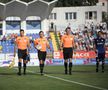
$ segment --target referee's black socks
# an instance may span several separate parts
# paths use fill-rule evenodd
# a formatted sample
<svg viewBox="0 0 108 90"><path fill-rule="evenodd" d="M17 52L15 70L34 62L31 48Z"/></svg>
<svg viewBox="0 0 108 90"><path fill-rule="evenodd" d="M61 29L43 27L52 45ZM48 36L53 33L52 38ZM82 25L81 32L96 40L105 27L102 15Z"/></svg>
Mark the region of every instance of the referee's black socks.
<svg viewBox="0 0 108 90"><path fill-rule="evenodd" d="M23 73L25 76L26 72L26 63L23 63L23 69L24 69Z"/></svg>
<svg viewBox="0 0 108 90"><path fill-rule="evenodd" d="M21 69L22 63L20 62L18 62L18 68L19 70L18 75L21 75Z"/></svg>
<svg viewBox="0 0 108 90"><path fill-rule="evenodd" d="M68 70L67 69L68 63L66 62L64 62L65 72L66 75L67 73Z"/></svg>
<svg viewBox="0 0 108 90"><path fill-rule="evenodd" d="M69 73L71 76L72 72L72 62L70 62L69 65Z"/></svg>
<svg viewBox="0 0 108 90"><path fill-rule="evenodd" d="M43 74L43 72L44 64L40 64L40 73Z"/></svg>

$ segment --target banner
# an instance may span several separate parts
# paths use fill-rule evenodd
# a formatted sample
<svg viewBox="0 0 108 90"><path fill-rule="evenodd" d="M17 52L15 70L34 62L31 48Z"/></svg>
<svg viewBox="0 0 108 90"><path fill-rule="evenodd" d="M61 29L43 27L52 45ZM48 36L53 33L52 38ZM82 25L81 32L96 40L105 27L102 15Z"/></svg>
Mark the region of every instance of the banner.
<svg viewBox="0 0 108 90"><path fill-rule="evenodd" d="M39 20L28 20L26 21L27 25L26 26L27 30L35 30L39 29L40 31L41 27L41 21Z"/></svg>
<svg viewBox="0 0 108 90"><path fill-rule="evenodd" d="M85 51L77 51L77 53L76 51L74 55L73 53L73 58L80 59L84 58L88 59L89 57L89 59L96 58L96 53L93 51L87 51L89 52ZM54 58L58 59L62 59L63 57L63 52L57 51L58 52L54 52ZM108 57L108 51L106 51L106 55L105 55L107 59Z"/></svg>
<svg viewBox="0 0 108 90"><path fill-rule="evenodd" d="M75 52L77 53L73 55L73 60L72 61L74 65L89 65L87 64L92 65L96 64L96 58L95 60L96 55L94 51L88 51L90 52L82 51L77 51L79 52ZM45 62L46 65L63 65L64 64L63 53L64 52L60 52L58 51L59 52L54 52L53 55L53 59L52 56L52 52L50 56L50 54L48 54ZM9 66L9 65L11 62L13 58L13 54L11 53L9 54L0 54L0 67L2 67ZM37 53L30 53L30 62L27 63L27 66L39 66L39 62L38 58ZM16 54L15 61L15 65L13 66L18 66L18 58ZM108 64L108 52L106 52L106 55L105 64Z"/></svg>
<svg viewBox="0 0 108 90"><path fill-rule="evenodd" d="M11 62L12 61L14 57L12 53L8 54L0 54L0 67L8 67ZM27 66L39 66L39 61L37 55L37 53L31 53L30 56L30 62L27 63ZM13 66L18 66L18 58L16 54L15 61L15 65Z"/></svg>
<svg viewBox="0 0 108 90"><path fill-rule="evenodd" d="M20 21L6 21L6 30L19 30L20 28Z"/></svg>
<svg viewBox="0 0 108 90"><path fill-rule="evenodd" d="M95 59L90 59L82 58L80 59L72 59L73 66L74 65L96 65L96 59L94 58ZM64 59L47 59L45 62L45 64L51 66L60 65L64 65ZM105 59L105 64L108 64L108 59ZM101 61L100 64L102 63Z"/></svg>

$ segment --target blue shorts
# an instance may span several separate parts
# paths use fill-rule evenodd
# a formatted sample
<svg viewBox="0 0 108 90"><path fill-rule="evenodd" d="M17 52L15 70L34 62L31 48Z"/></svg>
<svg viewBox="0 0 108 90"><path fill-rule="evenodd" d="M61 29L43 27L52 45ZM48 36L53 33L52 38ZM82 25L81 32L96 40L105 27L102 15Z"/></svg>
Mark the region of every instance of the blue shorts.
<svg viewBox="0 0 108 90"><path fill-rule="evenodd" d="M105 53L98 53L97 60L102 61L106 60L105 59Z"/></svg>

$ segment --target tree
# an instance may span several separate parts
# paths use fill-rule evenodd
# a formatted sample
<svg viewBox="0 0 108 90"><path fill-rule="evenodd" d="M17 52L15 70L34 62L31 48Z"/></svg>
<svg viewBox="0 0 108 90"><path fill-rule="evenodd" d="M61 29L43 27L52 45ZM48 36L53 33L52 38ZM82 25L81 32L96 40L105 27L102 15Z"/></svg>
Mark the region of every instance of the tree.
<svg viewBox="0 0 108 90"><path fill-rule="evenodd" d="M57 5L55 6L60 7L65 7L78 6L83 6L94 5L99 1L97 0L58 0ZM0 2L6 3L12 0L0 0ZM29 2L34 0L20 0L22 1ZM54 1L52 0L44 0L50 2L50 1Z"/></svg>
<svg viewBox="0 0 108 90"><path fill-rule="evenodd" d="M10 1L12 0L0 0L0 2L5 3L9 2Z"/></svg>

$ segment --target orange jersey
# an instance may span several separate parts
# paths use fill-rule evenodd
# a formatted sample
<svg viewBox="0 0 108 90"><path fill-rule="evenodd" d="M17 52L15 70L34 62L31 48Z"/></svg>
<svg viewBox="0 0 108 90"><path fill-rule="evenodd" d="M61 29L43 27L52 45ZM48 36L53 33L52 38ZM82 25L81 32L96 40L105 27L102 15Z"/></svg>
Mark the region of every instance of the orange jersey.
<svg viewBox="0 0 108 90"><path fill-rule="evenodd" d="M29 42L29 38L26 36L22 37L20 36L16 38L16 44L19 50L20 49L22 50L27 49L27 46Z"/></svg>
<svg viewBox="0 0 108 90"><path fill-rule="evenodd" d="M46 38L45 37L43 38L39 38L34 41L34 44L37 45L41 45L42 49L41 47L40 51L46 51L47 45L48 47L48 42Z"/></svg>
<svg viewBox="0 0 108 90"><path fill-rule="evenodd" d="M63 47L68 48L75 46L74 45L74 36L72 35L63 35L61 39L62 44L63 42Z"/></svg>

